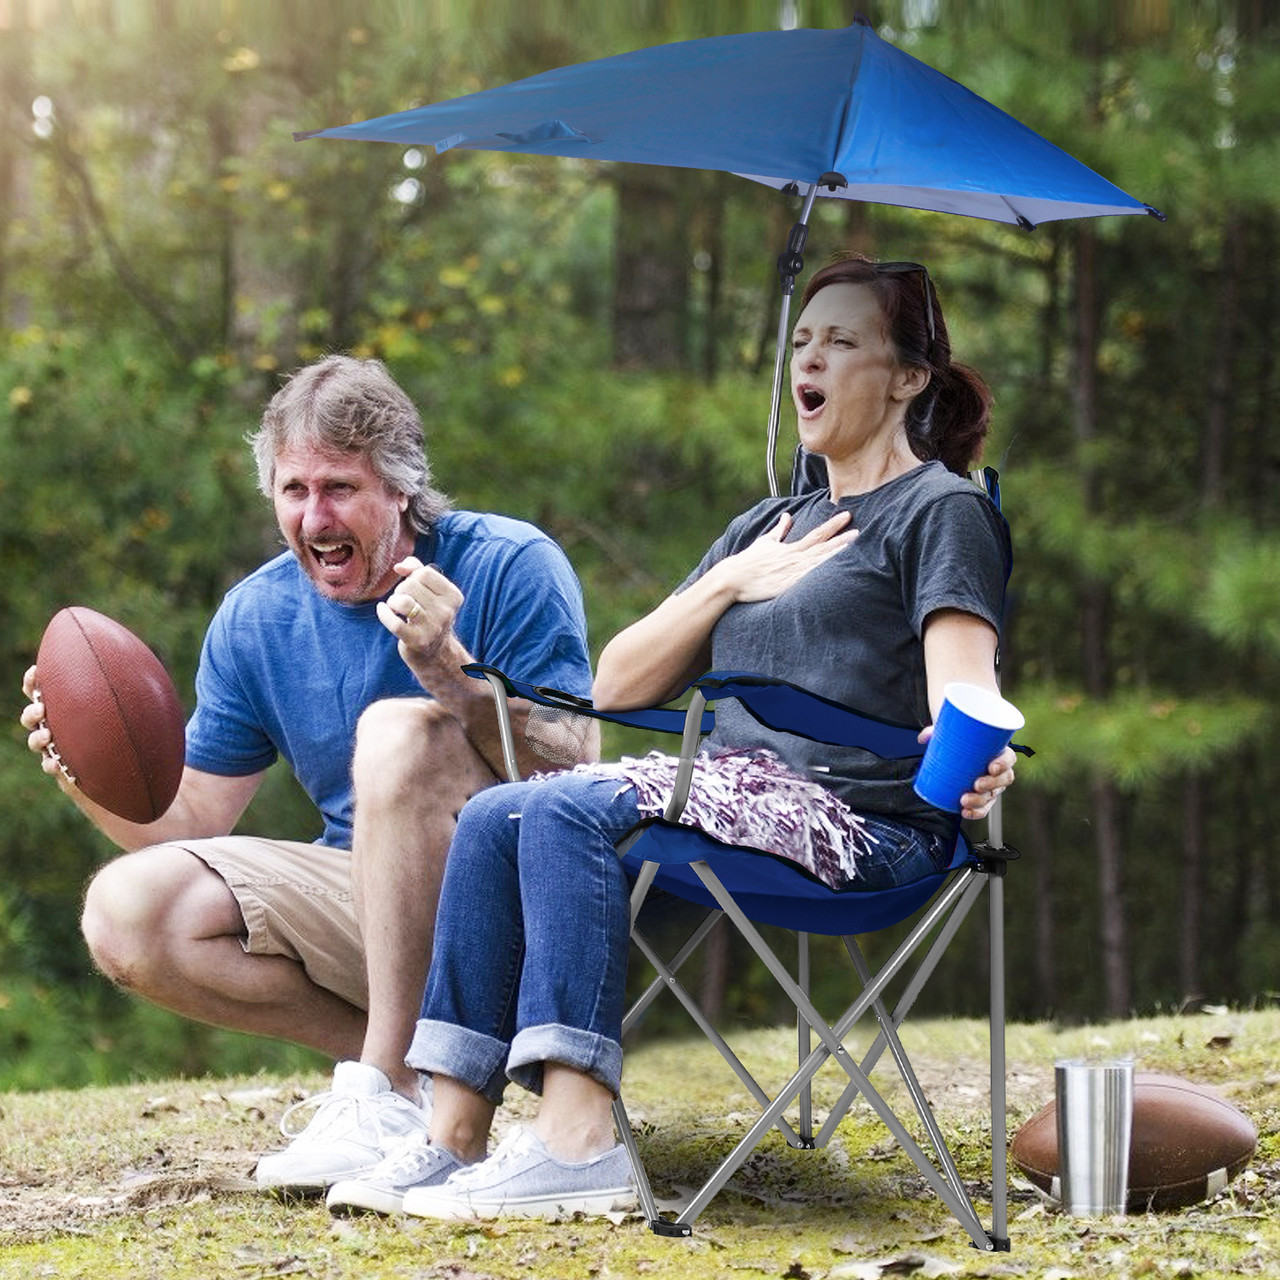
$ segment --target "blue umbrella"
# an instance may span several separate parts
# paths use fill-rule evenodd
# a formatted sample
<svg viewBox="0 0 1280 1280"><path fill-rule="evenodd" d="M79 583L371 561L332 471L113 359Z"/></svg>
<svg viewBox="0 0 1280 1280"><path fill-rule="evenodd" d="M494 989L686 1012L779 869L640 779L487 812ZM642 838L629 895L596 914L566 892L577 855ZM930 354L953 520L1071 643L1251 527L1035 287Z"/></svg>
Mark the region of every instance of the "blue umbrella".
<svg viewBox="0 0 1280 1280"><path fill-rule="evenodd" d="M295 134L298 140L315 137L380 141L446 150L476 149L721 170L804 196L803 210L779 262L783 297L770 424L769 470L771 490L790 297L800 269L812 203L820 195L959 214L1031 227L1048 220L1118 214L1159 214L962 85L879 38L870 26L862 21L843 29L756 32L668 44L561 68L493 89L349 125Z"/></svg>

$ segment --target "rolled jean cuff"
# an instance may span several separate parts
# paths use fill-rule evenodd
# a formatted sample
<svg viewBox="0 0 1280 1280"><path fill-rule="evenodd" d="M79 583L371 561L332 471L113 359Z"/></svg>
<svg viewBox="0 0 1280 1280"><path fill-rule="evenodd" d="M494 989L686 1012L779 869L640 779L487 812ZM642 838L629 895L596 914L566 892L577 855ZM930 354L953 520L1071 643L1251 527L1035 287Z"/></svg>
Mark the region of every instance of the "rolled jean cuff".
<svg viewBox="0 0 1280 1280"><path fill-rule="evenodd" d="M520 1030L512 1041L507 1059L506 1074L513 1082L535 1093L542 1092L542 1065L548 1061L580 1071L600 1083L616 1097L620 1091L623 1057L621 1045L617 1041L593 1032L558 1024L545 1024Z"/></svg>
<svg viewBox="0 0 1280 1280"><path fill-rule="evenodd" d="M447 1076L474 1090L496 1105L500 1105L507 1080L506 1070L508 1047L505 1042L452 1023L419 1019L405 1060L405 1064L418 1071Z"/></svg>

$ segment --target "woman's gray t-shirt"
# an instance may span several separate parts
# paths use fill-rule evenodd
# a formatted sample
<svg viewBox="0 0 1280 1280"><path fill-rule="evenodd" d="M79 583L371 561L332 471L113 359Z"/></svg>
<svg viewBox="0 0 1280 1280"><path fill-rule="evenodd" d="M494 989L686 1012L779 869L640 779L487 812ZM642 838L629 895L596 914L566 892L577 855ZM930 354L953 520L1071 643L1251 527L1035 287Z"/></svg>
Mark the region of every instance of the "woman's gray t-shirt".
<svg viewBox="0 0 1280 1280"><path fill-rule="evenodd" d="M718 561L738 551L772 528L783 511L793 516L787 541L796 541L841 510L850 510L857 539L775 599L732 605L712 632L712 669L752 672L785 680L877 718L922 727L930 721L922 637L927 616L938 609L957 609L978 616L999 630L1011 554L1007 526L986 493L932 461L872 491L832 502L828 491L765 500L734 520L680 589L684 589ZM857 812L890 815L940 835L954 828L954 818L919 801L910 785L918 760L886 761L859 749L833 747L767 729L731 698L719 704L710 746L765 747L775 751L791 768L820 780Z"/></svg>

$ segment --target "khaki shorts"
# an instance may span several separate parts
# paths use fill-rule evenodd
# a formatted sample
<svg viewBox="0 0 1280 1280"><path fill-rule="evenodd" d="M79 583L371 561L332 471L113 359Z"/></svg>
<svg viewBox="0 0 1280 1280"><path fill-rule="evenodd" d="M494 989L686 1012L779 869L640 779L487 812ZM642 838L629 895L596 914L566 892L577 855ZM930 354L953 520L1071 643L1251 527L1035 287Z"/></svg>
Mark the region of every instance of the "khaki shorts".
<svg viewBox="0 0 1280 1280"><path fill-rule="evenodd" d="M285 956L301 963L310 980L363 1010L368 1008L367 978L363 945L355 913L350 874L350 852L321 845L244 836L175 842L199 858L226 882L240 908L247 929L241 943L248 954Z"/></svg>

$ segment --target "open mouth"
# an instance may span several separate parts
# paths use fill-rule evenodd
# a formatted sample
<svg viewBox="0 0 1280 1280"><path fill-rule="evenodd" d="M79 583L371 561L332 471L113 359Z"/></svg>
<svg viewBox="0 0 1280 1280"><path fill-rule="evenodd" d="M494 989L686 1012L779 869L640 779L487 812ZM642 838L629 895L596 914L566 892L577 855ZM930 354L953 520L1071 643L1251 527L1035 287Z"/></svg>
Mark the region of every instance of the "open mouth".
<svg viewBox="0 0 1280 1280"><path fill-rule="evenodd" d="M344 542L314 542L309 544L309 550L320 566L327 568L340 568L348 563L354 555L354 549L351 543Z"/></svg>
<svg viewBox="0 0 1280 1280"><path fill-rule="evenodd" d="M813 412L825 405L826 397L824 393L811 386L801 386L797 391L797 398L803 410L807 412Z"/></svg>

